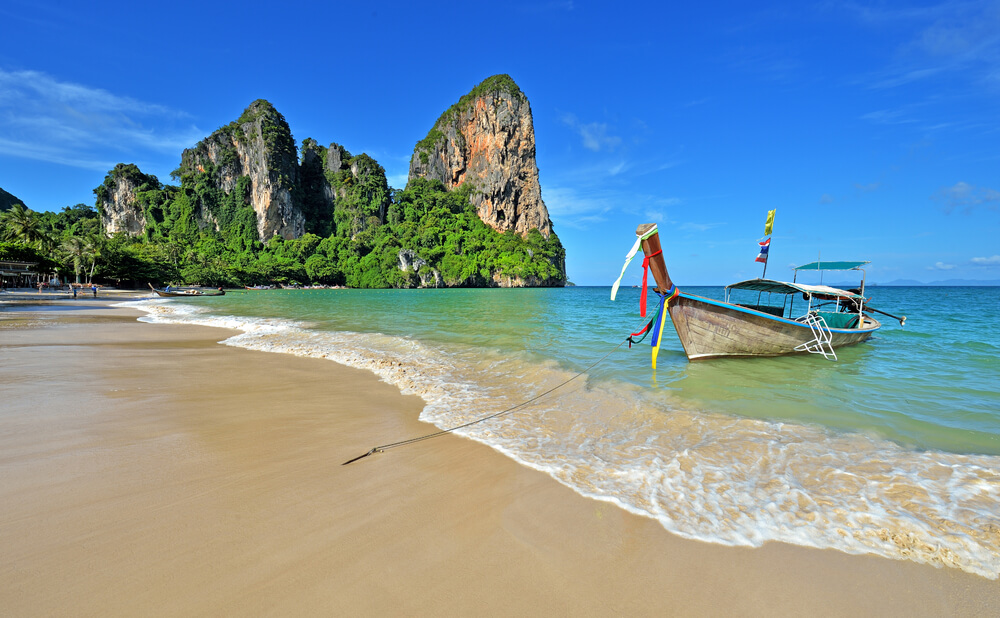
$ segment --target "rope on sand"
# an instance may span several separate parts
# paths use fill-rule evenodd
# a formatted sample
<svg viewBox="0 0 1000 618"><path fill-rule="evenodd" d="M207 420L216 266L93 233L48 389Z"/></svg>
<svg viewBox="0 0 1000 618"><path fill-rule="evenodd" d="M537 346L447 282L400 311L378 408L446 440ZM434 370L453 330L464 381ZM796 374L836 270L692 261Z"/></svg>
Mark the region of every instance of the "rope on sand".
<svg viewBox="0 0 1000 618"><path fill-rule="evenodd" d="M645 335L652 324L652 319L646 328L628 337L614 347L603 356L584 369L561 383L538 395L504 410L497 412L463 424L418 437L383 445L376 446L367 452L343 463L342 465L347 465L355 462L386 450L419 442L444 435L509 413L526 406L557 390L575 380L589 371L605 360L620 347L626 343L637 343L631 337L640 334Z"/></svg>

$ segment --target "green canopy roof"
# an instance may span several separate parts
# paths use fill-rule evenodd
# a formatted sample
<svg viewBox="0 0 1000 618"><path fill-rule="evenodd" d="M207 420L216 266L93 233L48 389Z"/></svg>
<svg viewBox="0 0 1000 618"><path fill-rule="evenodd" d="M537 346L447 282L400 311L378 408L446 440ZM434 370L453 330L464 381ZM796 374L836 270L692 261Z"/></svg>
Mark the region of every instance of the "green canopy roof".
<svg viewBox="0 0 1000 618"><path fill-rule="evenodd" d="M862 266L870 263L870 261L818 261L796 267L794 270L824 270L853 270L858 269Z"/></svg>

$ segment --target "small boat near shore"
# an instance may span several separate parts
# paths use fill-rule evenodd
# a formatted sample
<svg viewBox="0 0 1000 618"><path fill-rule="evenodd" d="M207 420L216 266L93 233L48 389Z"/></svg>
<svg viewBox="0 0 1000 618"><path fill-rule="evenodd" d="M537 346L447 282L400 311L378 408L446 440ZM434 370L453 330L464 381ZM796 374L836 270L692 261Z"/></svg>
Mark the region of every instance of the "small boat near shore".
<svg viewBox="0 0 1000 618"><path fill-rule="evenodd" d="M225 291L221 287L214 290L205 290L192 288L166 289L159 289L154 287L150 284L148 284L152 291L159 296L164 297L182 297L205 296L221 296L225 295Z"/></svg>
<svg viewBox="0 0 1000 618"><path fill-rule="evenodd" d="M688 360L698 360L729 357L763 357L802 353L816 353L832 360L838 359L834 349L867 341L882 325L871 313L884 313L905 323L905 317L899 318L866 306L864 266L870 262L814 262L796 268L793 282L759 278L726 285L724 302L682 292L672 282L666 268L655 224L643 224L637 230L637 247L641 246L645 258L644 263L656 281L655 290L660 297L660 314L650 324L654 327L654 350L658 347L665 315L669 314ZM847 290L821 285L808 285L795 282L799 271L827 271L861 271L860 288Z"/></svg>

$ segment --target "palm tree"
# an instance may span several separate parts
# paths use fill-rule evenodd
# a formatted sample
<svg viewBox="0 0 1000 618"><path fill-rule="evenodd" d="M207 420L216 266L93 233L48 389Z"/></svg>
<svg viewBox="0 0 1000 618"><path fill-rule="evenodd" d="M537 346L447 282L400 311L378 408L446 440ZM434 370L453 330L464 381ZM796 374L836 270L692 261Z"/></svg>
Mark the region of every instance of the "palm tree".
<svg viewBox="0 0 1000 618"><path fill-rule="evenodd" d="M3 227L3 234L6 239L18 241L34 246L39 246L45 236L44 232L36 214L21 204L15 204L8 210L0 213L0 223Z"/></svg>
<svg viewBox="0 0 1000 618"><path fill-rule="evenodd" d="M105 239L101 233L96 231L89 234L85 237L85 248L91 258L91 263L88 278L88 283L92 282L93 274L96 267L96 262L101 255Z"/></svg>
<svg viewBox="0 0 1000 618"><path fill-rule="evenodd" d="M80 274L84 265L84 261L88 253L88 246L86 241L76 236L71 236L63 241L61 248L66 255L72 260L76 283L81 283Z"/></svg>

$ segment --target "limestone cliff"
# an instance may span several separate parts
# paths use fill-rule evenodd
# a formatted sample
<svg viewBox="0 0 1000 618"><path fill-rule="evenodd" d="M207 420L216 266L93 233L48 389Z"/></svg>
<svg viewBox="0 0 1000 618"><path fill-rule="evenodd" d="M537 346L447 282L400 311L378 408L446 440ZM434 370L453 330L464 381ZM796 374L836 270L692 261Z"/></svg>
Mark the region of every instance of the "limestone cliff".
<svg viewBox="0 0 1000 618"><path fill-rule="evenodd" d="M302 161L299 168L300 205L305 219L305 232L324 237L329 236L333 230L333 213L336 197L334 190L326 176L325 165L328 150L319 145L314 139L308 138L302 142L301 155Z"/></svg>
<svg viewBox="0 0 1000 618"><path fill-rule="evenodd" d="M391 193L384 168L367 154L353 156L341 145L332 142L328 148L320 147L315 140L308 138L303 142L299 181L302 209L306 217L307 230L322 236L333 234L350 239L371 227L384 224L391 198Z"/></svg>
<svg viewBox="0 0 1000 618"><path fill-rule="evenodd" d="M94 190L96 197L96 204L104 233L109 236L122 232L134 237L143 234L146 226L146 215L144 207L137 196L142 192L160 188L160 183L155 176L143 174L136 165L120 163L107 175L103 184Z"/></svg>
<svg viewBox="0 0 1000 618"><path fill-rule="evenodd" d="M248 107L238 120L220 129L194 147L183 152L179 174L208 174L212 179L212 183L228 195L235 189L241 176L250 179L249 202L257 216L257 229L262 242L278 235L286 239L298 238L304 233L305 219L299 206L293 198L293 190L297 184L298 162L295 144L288 125L283 116L267 101L257 100ZM218 225L218 213L209 213L214 216Z"/></svg>
<svg viewBox="0 0 1000 618"><path fill-rule="evenodd" d="M497 75L483 81L440 117L425 139L417 144L410 162L409 179L420 178L439 179L451 190L470 182L474 188L470 198L482 220L496 230L503 232L513 229L522 236L535 227L547 238L553 227L542 199L535 156L535 145L532 116L528 100L508 75Z"/></svg>

